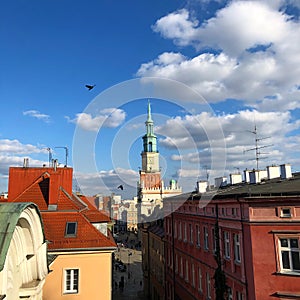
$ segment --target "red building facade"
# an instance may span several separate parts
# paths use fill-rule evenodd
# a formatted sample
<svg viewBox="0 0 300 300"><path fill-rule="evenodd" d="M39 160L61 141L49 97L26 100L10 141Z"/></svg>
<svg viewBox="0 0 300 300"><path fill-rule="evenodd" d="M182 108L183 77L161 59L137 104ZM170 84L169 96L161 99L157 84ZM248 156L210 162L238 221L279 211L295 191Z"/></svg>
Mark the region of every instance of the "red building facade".
<svg viewBox="0 0 300 300"><path fill-rule="evenodd" d="M300 176L296 174L293 178L282 180L276 179L254 184L241 183L236 185L229 185L216 191L201 193L196 192L166 199L165 208L166 212L165 224L166 286L166 299L221 299L216 296L216 290L223 290L224 299L242 300L267 299L300 299ZM224 273L226 286L222 286L222 280L215 281L215 276L219 277ZM213 198L204 206L205 198Z"/></svg>

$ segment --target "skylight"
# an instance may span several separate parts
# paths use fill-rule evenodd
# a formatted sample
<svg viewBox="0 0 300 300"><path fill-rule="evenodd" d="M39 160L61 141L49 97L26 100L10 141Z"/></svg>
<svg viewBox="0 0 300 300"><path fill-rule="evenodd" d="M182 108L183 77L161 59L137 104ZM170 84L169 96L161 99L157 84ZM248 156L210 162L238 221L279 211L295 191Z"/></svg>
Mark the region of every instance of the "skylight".
<svg viewBox="0 0 300 300"><path fill-rule="evenodd" d="M66 223L66 227L65 236L68 237L75 237L77 233L77 222L68 222Z"/></svg>

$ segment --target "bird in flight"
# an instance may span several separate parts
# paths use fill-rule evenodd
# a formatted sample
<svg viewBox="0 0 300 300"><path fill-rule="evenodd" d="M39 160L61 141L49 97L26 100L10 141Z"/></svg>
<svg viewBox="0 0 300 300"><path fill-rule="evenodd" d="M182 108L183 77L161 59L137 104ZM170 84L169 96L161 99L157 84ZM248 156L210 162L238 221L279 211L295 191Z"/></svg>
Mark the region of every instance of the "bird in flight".
<svg viewBox="0 0 300 300"><path fill-rule="evenodd" d="M89 84L85 85L85 86L89 91L93 89L96 85L87 85Z"/></svg>
<svg viewBox="0 0 300 300"><path fill-rule="evenodd" d="M119 185L118 188L119 189L123 190L123 185Z"/></svg>

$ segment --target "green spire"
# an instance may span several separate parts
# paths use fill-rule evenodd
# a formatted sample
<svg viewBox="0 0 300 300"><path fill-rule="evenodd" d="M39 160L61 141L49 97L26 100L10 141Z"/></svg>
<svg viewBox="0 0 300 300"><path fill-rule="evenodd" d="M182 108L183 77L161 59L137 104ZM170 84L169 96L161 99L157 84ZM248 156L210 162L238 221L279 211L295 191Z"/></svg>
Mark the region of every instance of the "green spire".
<svg viewBox="0 0 300 300"><path fill-rule="evenodd" d="M147 122L154 122L152 120L151 113L151 109L150 100L148 100L148 108L147 112L148 112Z"/></svg>

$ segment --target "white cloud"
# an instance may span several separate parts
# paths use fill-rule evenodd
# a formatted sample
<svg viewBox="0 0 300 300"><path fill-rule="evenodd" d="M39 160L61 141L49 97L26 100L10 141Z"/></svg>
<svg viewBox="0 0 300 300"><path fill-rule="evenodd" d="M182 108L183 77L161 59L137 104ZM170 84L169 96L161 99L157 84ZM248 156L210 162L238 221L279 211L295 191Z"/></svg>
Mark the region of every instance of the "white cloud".
<svg viewBox="0 0 300 300"><path fill-rule="evenodd" d="M75 172L74 175L76 180L77 186L84 194L89 195L94 195L100 193L105 195L109 195L113 192L117 194L121 192L123 200L127 198L132 199L132 196L136 196L136 183L138 179L138 172L130 169L117 168L114 170L102 170L96 173L89 173ZM124 190L122 192L117 188L121 183L124 187Z"/></svg>
<svg viewBox="0 0 300 300"><path fill-rule="evenodd" d="M207 113L202 113L197 115L171 119L157 129L161 135L165 136L160 143L160 146L176 149L179 153L171 156L171 160L185 162L185 169L188 174L190 169L195 170L195 165L210 165L214 159L214 166L221 165L225 153L226 166L227 172L233 171L235 167L246 168L255 167L254 160L255 158L255 138L259 139L258 147L265 147L261 152L268 154L261 155L262 161L260 165L279 163L284 163L292 160L300 166L300 160L294 159L296 148L295 139L288 137L292 132L300 129L300 120L293 121L290 112L261 112L244 110L237 113L224 115L214 116ZM255 123L257 127L257 135L253 134ZM217 133L220 125L223 134ZM185 132L181 129L185 127Z"/></svg>
<svg viewBox="0 0 300 300"><path fill-rule="evenodd" d="M95 131L97 132L102 126L104 127L113 128L117 127L122 124L125 119L126 115L126 114L123 110L119 109L112 108L108 108L100 111L97 115L93 116L90 114L84 113L80 113L76 114L76 118L73 119L67 118L69 122L74 123L78 126L85 130L90 131Z"/></svg>
<svg viewBox="0 0 300 300"><path fill-rule="evenodd" d="M158 58L141 65L137 73L138 77L153 76L169 78L182 82L193 88L206 98L208 102L215 102L230 98L241 100L259 109L261 103L262 109L271 108L271 104L278 104L273 110L279 109L283 111L300 107L299 89L295 89L300 84L300 44L294 41L300 40L300 23L284 12L282 8L286 3L282 1L232 1L225 7L216 12L215 17L202 22L195 20L187 10L183 9L172 13L158 20L153 27L156 32L182 46L192 45L203 52L190 58L176 52L177 60L162 60L161 57L173 57L175 52L159 54ZM207 53L207 49L213 49L219 52L211 51ZM276 100L269 103L270 96Z"/></svg>
<svg viewBox="0 0 300 300"><path fill-rule="evenodd" d="M23 115L32 117L45 122L48 123L50 122L50 116L46 114L40 113L39 111L35 110L27 110L29 111L25 111L24 110Z"/></svg>
<svg viewBox="0 0 300 300"><path fill-rule="evenodd" d="M3 139L1 140L0 141L0 153L5 153L24 154L41 153L45 153L45 149L29 144L22 144L20 141L16 140Z"/></svg>

